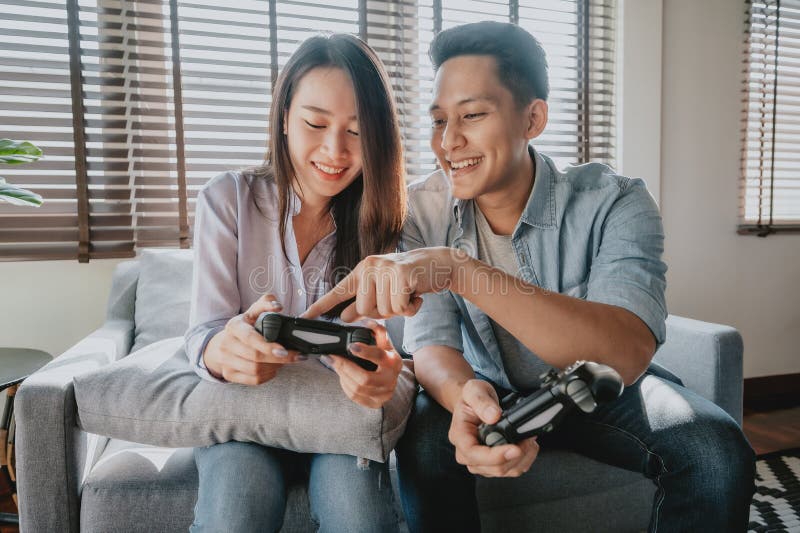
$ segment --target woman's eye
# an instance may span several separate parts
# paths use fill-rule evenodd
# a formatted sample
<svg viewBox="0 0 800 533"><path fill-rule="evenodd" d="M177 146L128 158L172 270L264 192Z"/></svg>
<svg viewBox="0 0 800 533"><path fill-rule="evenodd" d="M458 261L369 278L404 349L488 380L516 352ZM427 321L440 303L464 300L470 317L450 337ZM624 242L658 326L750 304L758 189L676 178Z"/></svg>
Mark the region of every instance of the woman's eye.
<svg viewBox="0 0 800 533"><path fill-rule="evenodd" d="M435 129L443 127L446 123L446 119L432 119L432 127Z"/></svg>
<svg viewBox="0 0 800 533"><path fill-rule="evenodd" d="M357 137L359 136L359 132L351 130L348 130L348 133L352 135Z"/></svg>
<svg viewBox="0 0 800 533"><path fill-rule="evenodd" d="M324 125L320 125L314 124L306 120L303 121L310 127L314 129L321 129L325 127Z"/></svg>

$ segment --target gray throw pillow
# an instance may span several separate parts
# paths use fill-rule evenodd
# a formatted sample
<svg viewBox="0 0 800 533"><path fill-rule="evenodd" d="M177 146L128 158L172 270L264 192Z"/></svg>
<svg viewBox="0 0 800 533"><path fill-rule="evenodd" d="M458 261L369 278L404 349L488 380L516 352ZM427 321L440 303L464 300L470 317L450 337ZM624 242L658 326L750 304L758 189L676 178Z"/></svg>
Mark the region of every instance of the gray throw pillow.
<svg viewBox="0 0 800 533"><path fill-rule="evenodd" d="M410 363L405 363L392 399L380 409L365 408L351 401L342 391L337 374L323 366L316 358L284 367L275 378L259 386L216 383L199 378L191 368L184 352L182 338L172 338L158 342L101 369L74 377L79 426L88 432L141 443L174 448L204 446L233 440L250 442L302 452L345 454L384 462L404 430L416 392L416 385Z"/></svg>
<svg viewBox="0 0 800 533"><path fill-rule="evenodd" d="M147 249L140 252L141 269L136 289L134 344L130 352L136 351L154 342L184 334L188 326L191 292L193 256L193 250Z"/></svg>

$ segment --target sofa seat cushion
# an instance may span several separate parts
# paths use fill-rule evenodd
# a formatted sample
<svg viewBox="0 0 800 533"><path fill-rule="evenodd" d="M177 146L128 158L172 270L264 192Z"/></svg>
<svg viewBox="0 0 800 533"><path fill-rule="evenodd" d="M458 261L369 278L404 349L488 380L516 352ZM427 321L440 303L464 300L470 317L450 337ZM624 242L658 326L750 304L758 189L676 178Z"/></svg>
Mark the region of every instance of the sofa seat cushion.
<svg viewBox="0 0 800 533"><path fill-rule="evenodd" d="M175 449L150 446L112 439L84 481L81 499L81 532L105 532L114 531L137 532L170 532L187 531L193 520L194 508L197 498L198 476L191 447ZM281 531L285 533L315 530L309 516L307 492L301 483L296 482L289 487L284 525Z"/></svg>
<svg viewBox="0 0 800 533"><path fill-rule="evenodd" d="M74 381L79 427L91 433L158 446L175 447L205 446L232 440L250 442L302 452L345 454L384 462L404 431L416 392L416 385L409 361L402 369L393 398L380 409L366 408L351 401L342 391L337 374L324 366L315 358L285 366L275 378L259 386L249 386L203 380L191 368L183 348L183 339L178 337L157 342L112 364L75 377Z"/></svg>

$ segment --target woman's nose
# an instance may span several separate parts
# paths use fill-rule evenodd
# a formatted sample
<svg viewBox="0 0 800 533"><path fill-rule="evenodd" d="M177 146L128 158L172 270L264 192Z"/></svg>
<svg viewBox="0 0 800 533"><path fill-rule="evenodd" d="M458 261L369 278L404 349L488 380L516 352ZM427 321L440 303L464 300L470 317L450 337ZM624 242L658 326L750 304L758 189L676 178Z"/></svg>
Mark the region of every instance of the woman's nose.
<svg viewBox="0 0 800 533"><path fill-rule="evenodd" d="M323 148L324 153L329 157L334 160L345 155L347 151L347 145L345 137L346 132L335 131L331 128L326 134L324 139Z"/></svg>

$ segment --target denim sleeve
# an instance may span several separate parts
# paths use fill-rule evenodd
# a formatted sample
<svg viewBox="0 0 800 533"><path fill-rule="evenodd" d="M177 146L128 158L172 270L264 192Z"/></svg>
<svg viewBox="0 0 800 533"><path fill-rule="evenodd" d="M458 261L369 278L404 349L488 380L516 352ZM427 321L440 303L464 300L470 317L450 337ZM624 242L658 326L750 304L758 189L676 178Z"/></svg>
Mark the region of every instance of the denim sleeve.
<svg viewBox="0 0 800 533"><path fill-rule="evenodd" d="M664 247L664 236L661 217L655 202L647 190L642 180L634 179L629 181L627 186L611 207L604 221L600 247L591 267L587 290L587 299L624 308L638 316L650 328L659 346L665 341L666 333L665 273L667 268L662 259Z"/></svg>
<svg viewBox="0 0 800 533"><path fill-rule="evenodd" d="M458 307L451 292L445 291L438 293L429 293L422 296L423 303L419 311L413 316L405 319L404 324L403 347L404 351L412 355L421 348L434 345L447 346L463 353L460 322L461 318ZM409 208L409 214L404 225L398 247L401 252L421 248L426 246L423 234L413 216L413 210Z"/></svg>
<svg viewBox="0 0 800 533"><path fill-rule="evenodd" d="M209 373L201 359L207 344L214 335L223 329L229 319L240 313L241 299L237 282L238 246L237 223L236 185L229 175L223 175L213 180L199 192L196 203L194 233L194 261L189 326L185 336L185 350L195 372L204 379L222 382Z"/></svg>

